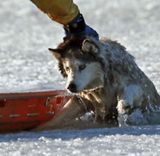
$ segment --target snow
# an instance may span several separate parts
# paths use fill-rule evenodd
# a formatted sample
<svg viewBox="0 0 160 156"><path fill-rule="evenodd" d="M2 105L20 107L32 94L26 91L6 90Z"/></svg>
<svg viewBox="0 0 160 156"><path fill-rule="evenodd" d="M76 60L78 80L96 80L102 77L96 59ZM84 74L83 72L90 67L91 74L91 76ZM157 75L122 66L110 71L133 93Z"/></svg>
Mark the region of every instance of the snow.
<svg viewBox="0 0 160 156"><path fill-rule="evenodd" d="M93 129L77 131L56 131L52 132L28 133L23 133L4 135L0 135L0 151L1 155L13 156L13 155L17 156L22 155L32 156L32 155L36 156L41 155L41 156L45 155L49 156L58 155L58 156L65 155L71 156L72 155L78 155L82 156L89 155L100 155L104 156L109 155L113 156L126 155L141 155L139 156L148 155L158 155L160 151L159 147L160 143L159 134L160 136L160 129L159 125L154 127L141 127L119 128L115 128Z"/></svg>
<svg viewBox="0 0 160 156"><path fill-rule="evenodd" d="M53 89L63 89L65 86L65 82L60 75L57 69L56 62L46 48L55 47L62 40L63 34L62 26L50 20L42 13L28 0L6 0L0 2L0 92L9 92L26 90ZM112 156L127 155L134 156L143 155L148 156L159 155L160 151L160 125L155 126L147 126L120 128L114 128L92 129L77 131L51 131L32 133L34 132L25 132L14 134L6 134L0 135L0 155L5 156L19 156L23 155L32 156L72 155L77 155L81 156L86 155L114 155ZM75 0L83 14L87 23L96 29L100 35L117 40L122 44L127 47L131 54L135 56L138 64L154 83L160 93L160 83L159 79L160 75L160 40L159 42L160 34L160 0L120 0L100 0L96 1L90 0Z"/></svg>

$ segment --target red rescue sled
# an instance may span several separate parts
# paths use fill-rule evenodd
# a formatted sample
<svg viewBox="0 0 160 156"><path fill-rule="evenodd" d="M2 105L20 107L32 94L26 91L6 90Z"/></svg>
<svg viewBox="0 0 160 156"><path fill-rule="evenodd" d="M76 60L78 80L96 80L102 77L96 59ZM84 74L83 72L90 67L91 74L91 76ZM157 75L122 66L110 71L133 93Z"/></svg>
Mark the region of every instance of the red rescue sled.
<svg viewBox="0 0 160 156"><path fill-rule="evenodd" d="M67 96L66 92L62 90L58 90L60 91L47 91L33 92L13 93L0 93L0 133L15 132L25 130L29 130L34 128L52 119L53 118L55 113L69 100L70 96Z"/></svg>

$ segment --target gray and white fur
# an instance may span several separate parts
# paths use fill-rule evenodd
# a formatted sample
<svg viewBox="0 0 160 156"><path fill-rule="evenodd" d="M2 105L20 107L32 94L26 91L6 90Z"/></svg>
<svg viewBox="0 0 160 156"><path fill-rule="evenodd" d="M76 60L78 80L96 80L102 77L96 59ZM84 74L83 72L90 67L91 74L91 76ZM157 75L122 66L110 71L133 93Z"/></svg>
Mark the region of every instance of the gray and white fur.
<svg viewBox="0 0 160 156"><path fill-rule="evenodd" d="M149 79L141 70L136 64L133 56L129 54L123 46L116 42L107 39L99 41L88 37L83 38L79 39L70 38L72 39L65 39L64 42L59 45L57 49L50 49L55 57L58 61L59 69L61 73L67 80L67 87L68 91L74 93L71 99L61 110L55 118L52 123L48 124L51 127L56 127L56 125L63 123L68 123L77 117L82 115L89 111L94 112L95 123L106 125L110 124L122 126L130 125L159 124L160 122L160 98L153 83Z"/></svg>

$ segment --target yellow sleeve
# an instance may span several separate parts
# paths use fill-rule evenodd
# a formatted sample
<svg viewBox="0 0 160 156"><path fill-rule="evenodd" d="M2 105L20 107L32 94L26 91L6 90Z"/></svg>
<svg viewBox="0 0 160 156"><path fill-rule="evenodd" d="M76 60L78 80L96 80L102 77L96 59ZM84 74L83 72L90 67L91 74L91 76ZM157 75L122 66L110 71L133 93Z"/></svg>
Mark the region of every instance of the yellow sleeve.
<svg viewBox="0 0 160 156"><path fill-rule="evenodd" d="M73 3L73 0L31 0L35 5L45 13L53 20L64 25L68 24L70 22L78 15L79 11L78 6Z"/></svg>

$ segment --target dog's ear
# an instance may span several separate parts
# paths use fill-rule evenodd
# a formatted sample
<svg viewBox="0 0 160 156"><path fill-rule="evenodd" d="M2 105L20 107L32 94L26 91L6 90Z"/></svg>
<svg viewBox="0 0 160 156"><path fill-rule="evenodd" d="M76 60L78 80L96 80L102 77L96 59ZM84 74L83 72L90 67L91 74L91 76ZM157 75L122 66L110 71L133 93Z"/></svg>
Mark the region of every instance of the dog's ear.
<svg viewBox="0 0 160 156"><path fill-rule="evenodd" d="M56 59L60 60L60 59L62 56L63 50L61 49L54 49L50 48L48 49L51 53L52 51L52 53Z"/></svg>
<svg viewBox="0 0 160 156"><path fill-rule="evenodd" d="M90 52L96 54L98 54L99 50L98 46L96 44L93 40L89 39L85 39L82 44L82 50L85 52Z"/></svg>
<svg viewBox="0 0 160 156"><path fill-rule="evenodd" d="M55 49L49 48L48 50L52 52L55 57L58 61L58 67L60 72L64 78L68 76L67 75L65 71L61 60L63 51L62 49Z"/></svg>

